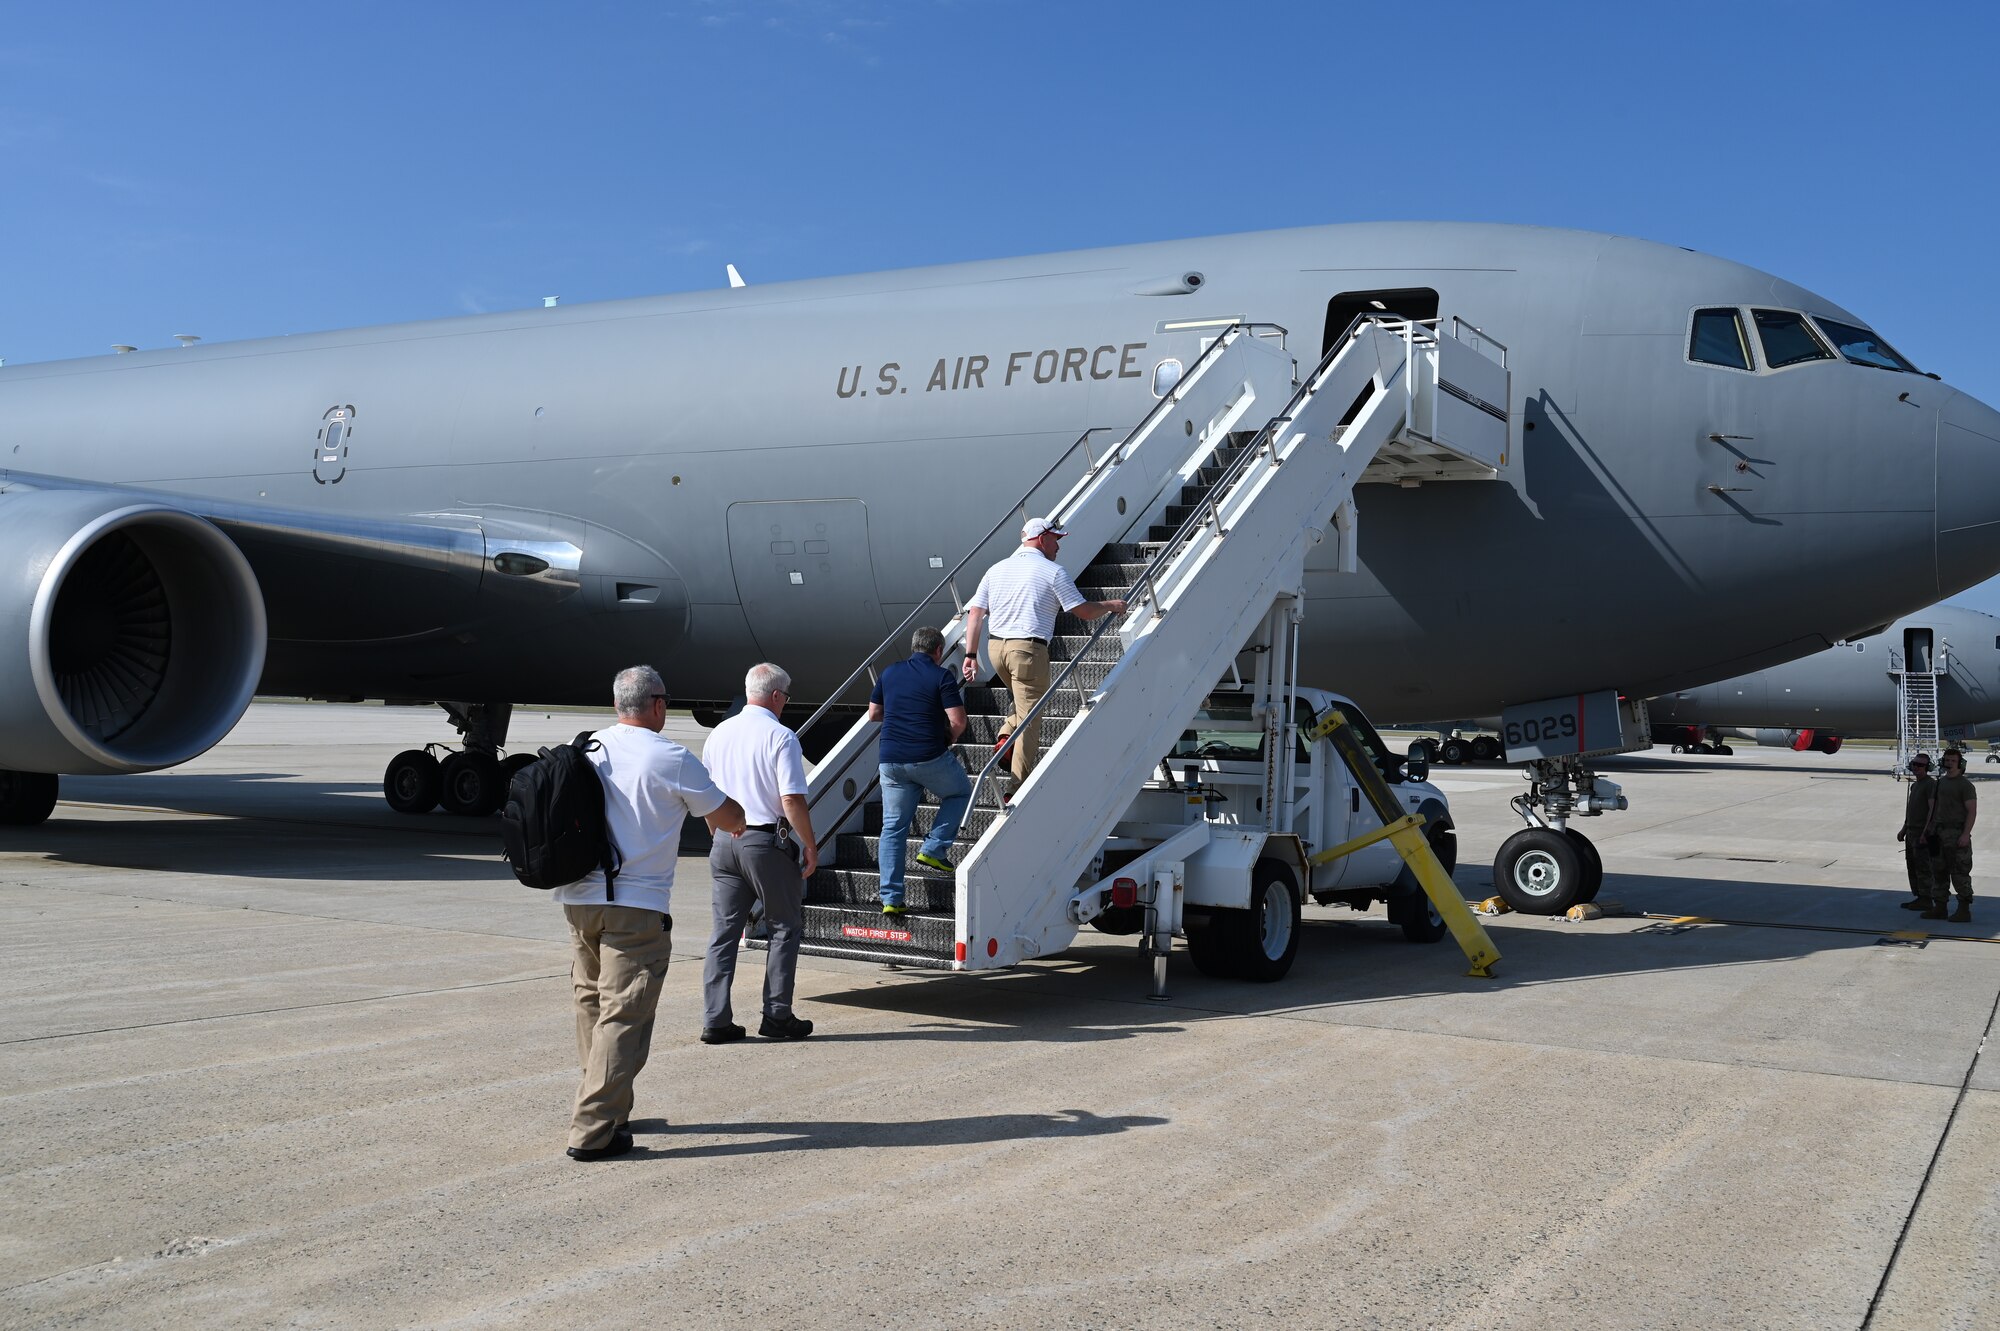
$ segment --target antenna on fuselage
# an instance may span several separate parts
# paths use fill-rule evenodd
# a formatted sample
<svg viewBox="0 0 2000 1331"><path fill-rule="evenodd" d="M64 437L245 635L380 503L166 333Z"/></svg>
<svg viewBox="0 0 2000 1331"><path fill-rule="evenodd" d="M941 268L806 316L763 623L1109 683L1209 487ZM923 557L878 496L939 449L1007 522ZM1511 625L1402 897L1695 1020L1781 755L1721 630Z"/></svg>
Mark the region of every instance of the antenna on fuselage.
<svg viewBox="0 0 2000 1331"><path fill-rule="evenodd" d="M732 289L746 287L746 283L733 263L725 264L729 284Z"/></svg>
<svg viewBox="0 0 2000 1331"><path fill-rule="evenodd" d="M201 340L200 335L182 333L173 335L183 348L188 348Z"/></svg>

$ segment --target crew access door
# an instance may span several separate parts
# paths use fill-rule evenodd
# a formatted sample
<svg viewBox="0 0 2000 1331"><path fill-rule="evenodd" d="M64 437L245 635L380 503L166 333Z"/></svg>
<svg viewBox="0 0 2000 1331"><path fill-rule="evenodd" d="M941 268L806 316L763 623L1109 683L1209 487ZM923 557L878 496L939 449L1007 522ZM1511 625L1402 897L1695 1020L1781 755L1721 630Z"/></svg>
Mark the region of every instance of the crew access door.
<svg viewBox="0 0 2000 1331"><path fill-rule="evenodd" d="M821 680L822 662L842 663L871 648L887 631L873 572L866 504L857 499L737 502L729 507L727 524L731 562L741 607L763 658L782 666L794 675L803 698L838 683L838 675Z"/></svg>

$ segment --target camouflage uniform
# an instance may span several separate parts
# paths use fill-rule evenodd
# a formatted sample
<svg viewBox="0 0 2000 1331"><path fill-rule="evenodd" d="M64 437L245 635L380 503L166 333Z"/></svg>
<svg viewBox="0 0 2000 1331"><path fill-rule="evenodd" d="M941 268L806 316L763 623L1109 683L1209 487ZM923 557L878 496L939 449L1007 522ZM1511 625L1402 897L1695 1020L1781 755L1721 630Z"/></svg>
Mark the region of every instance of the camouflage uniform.
<svg viewBox="0 0 2000 1331"><path fill-rule="evenodd" d="M1927 774L1913 777L1907 797L1905 818L1900 838L1904 844L1908 882L1911 893L1917 900L1928 902L1932 898L1934 873L1933 858L1926 842L1925 830L1928 822L1936 785L1936 780Z"/></svg>
<svg viewBox="0 0 2000 1331"><path fill-rule="evenodd" d="M1965 830L1968 811L1976 801L1976 788L1967 776L1946 776L1937 779L1932 831L1938 836L1940 849L1934 858L1932 900L1934 907L1941 910L1948 904L1954 886L1962 903L1969 904L1973 896L1970 880L1973 858L1971 847L1956 844Z"/></svg>

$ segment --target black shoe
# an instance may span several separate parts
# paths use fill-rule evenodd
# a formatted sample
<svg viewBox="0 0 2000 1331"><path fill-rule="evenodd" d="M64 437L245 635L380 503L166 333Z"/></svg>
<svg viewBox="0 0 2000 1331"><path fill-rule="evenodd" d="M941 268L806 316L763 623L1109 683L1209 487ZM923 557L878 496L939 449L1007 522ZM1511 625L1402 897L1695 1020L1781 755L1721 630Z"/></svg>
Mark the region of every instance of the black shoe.
<svg viewBox="0 0 2000 1331"><path fill-rule="evenodd" d="M717 1027L708 1027L701 1030L699 1038L703 1044L717 1045L745 1039L748 1033L743 1026L732 1023Z"/></svg>
<svg viewBox="0 0 2000 1331"><path fill-rule="evenodd" d="M1919 911L1928 909L1930 904L1926 899L1914 899L1900 903L1901 909Z"/></svg>
<svg viewBox="0 0 2000 1331"><path fill-rule="evenodd" d="M1934 905L1922 912L1920 919L1947 919L1947 912L1942 908Z"/></svg>
<svg viewBox="0 0 2000 1331"><path fill-rule="evenodd" d="M788 1014L780 1017L765 1016L760 1024L759 1035L766 1038L785 1040L800 1040L812 1035L814 1022Z"/></svg>
<svg viewBox="0 0 2000 1331"><path fill-rule="evenodd" d="M1959 923L1967 923L1972 921L1968 902L1961 902L1956 909L1948 918L1950 922Z"/></svg>
<svg viewBox="0 0 2000 1331"><path fill-rule="evenodd" d="M622 1126L615 1129L608 1143L598 1147L568 1147L566 1153L574 1161L589 1163L615 1158L630 1153L634 1148L634 1139L629 1127Z"/></svg>

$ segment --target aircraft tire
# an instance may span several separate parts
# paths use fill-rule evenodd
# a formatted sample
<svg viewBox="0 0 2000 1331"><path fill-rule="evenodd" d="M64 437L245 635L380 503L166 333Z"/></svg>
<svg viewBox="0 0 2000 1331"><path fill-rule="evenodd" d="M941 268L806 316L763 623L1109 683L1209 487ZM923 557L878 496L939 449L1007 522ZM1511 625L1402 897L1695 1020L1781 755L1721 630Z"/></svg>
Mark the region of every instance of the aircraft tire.
<svg viewBox="0 0 2000 1331"><path fill-rule="evenodd" d="M1443 741L1439 748L1439 759L1447 766L1463 765L1467 761L1469 754L1469 746L1464 740L1454 737Z"/></svg>
<svg viewBox="0 0 2000 1331"><path fill-rule="evenodd" d="M56 774L23 772L0 769L0 826L32 826L41 824L50 816L57 801L59 790L59 778Z"/></svg>
<svg viewBox="0 0 2000 1331"><path fill-rule="evenodd" d="M1501 754L1500 746L1496 740L1489 736L1480 735L1470 741L1470 755L1473 761L1488 762L1499 758Z"/></svg>
<svg viewBox="0 0 2000 1331"><path fill-rule="evenodd" d="M1593 842L1582 833L1569 827L1563 833L1573 844L1583 862L1583 878L1576 899L1580 903L1595 900L1602 886L1604 870L1601 856Z"/></svg>
<svg viewBox="0 0 2000 1331"><path fill-rule="evenodd" d="M1551 916L1561 914L1577 901L1584 879L1582 856L1568 837L1549 828L1531 827L1512 834L1501 846L1494 863L1493 876L1496 891L1512 909L1523 914Z"/></svg>
<svg viewBox="0 0 2000 1331"><path fill-rule="evenodd" d="M1733 748L1726 744L1718 744L1714 746L1714 753L1719 756L1729 756L1733 755Z"/></svg>
<svg viewBox="0 0 2000 1331"><path fill-rule="evenodd" d="M383 795L391 809L402 814L426 814L438 806L442 782L439 763L427 750L408 750L396 755L387 766L383 780Z"/></svg>
<svg viewBox="0 0 2000 1331"><path fill-rule="evenodd" d="M531 753L517 753L500 760L500 775L503 804L505 797L505 792L515 775L538 760L538 755Z"/></svg>
<svg viewBox="0 0 2000 1331"><path fill-rule="evenodd" d="M499 762L489 756L462 751L451 755L440 765L441 786L439 800L446 812L459 816L483 817L495 813L504 797L504 787L500 780Z"/></svg>

